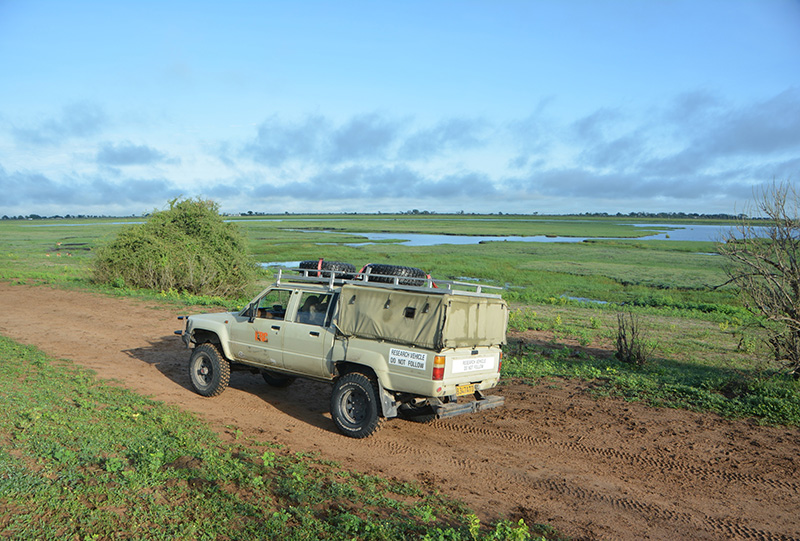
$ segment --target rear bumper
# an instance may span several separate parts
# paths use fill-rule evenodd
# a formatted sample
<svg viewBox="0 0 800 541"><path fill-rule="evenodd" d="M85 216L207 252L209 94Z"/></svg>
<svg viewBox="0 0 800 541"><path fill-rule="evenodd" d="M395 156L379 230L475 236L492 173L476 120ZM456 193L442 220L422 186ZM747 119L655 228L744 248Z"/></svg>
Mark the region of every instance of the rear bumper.
<svg viewBox="0 0 800 541"><path fill-rule="evenodd" d="M475 394L475 400L460 403L456 402L444 403L437 399L430 399L429 401L438 419L446 418L495 408L504 405L505 398L497 395L485 396L478 391Z"/></svg>

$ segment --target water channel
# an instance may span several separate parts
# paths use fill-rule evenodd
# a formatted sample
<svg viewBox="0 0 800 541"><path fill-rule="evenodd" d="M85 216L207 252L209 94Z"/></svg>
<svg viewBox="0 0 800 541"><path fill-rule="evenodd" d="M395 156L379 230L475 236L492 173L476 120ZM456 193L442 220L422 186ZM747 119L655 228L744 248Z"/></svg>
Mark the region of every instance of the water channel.
<svg viewBox="0 0 800 541"><path fill-rule="evenodd" d="M384 241L394 241L404 246L431 246L444 244L465 245L502 241L516 242L565 243L576 243L588 240L598 240L602 238L595 237L569 237L536 235L538 236L479 236L395 233L374 233L310 230L294 230L312 233L347 234L362 236L369 239L363 242L343 243L348 246L362 246ZM638 240L695 241L715 242L731 236L732 226L706 225L694 225L680 226L665 224L633 224L633 226L656 230L663 229L664 231L633 239ZM261 263L266 267L278 266L295 267L299 265L299 261ZM623 237L602 237L608 240L618 239ZM767 228L756 228L757 232L761 232ZM713 253L707 253L703 255L718 255Z"/></svg>
<svg viewBox="0 0 800 541"><path fill-rule="evenodd" d="M389 240L394 240L405 246L428 246L444 244L462 245L501 241L553 243L557 242L576 243L588 240L615 239L624 237L574 237L538 235L534 236L475 236L403 233L372 233L337 231L311 230L295 230L306 232L340 234L351 234L365 237L369 240L363 242L345 243L349 246L361 246ZM630 224L638 227L664 231L641 237L636 237L635 240L703 241L711 242L719 241L731 235L732 227L715 225L693 225L681 226L662 224Z"/></svg>

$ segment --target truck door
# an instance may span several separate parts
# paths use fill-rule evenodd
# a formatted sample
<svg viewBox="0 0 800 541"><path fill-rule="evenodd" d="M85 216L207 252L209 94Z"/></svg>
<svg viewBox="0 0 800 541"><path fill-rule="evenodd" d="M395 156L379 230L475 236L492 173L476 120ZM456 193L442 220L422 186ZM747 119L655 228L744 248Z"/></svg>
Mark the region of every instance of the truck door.
<svg viewBox="0 0 800 541"><path fill-rule="evenodd" d="M328 377L330 373L328 362L334 339L334 334L330 329L330 319L334 302L334 295L303 292L298 305L299 307L292 321L285 323L283 338L283 363L285 368L294 372L307 375Z"/></svg>
<svg viewBox="0 0 800 541"><path fill-rule="evenodd" d="M252 308L254 312L237 317L237 324L231 326L230 337L232 353L238 358L260 364L266 367L279 367L283 365L283 329L286 324L286 314L291 295L291 290L285 289L270 289L255 304Z"/></svg>

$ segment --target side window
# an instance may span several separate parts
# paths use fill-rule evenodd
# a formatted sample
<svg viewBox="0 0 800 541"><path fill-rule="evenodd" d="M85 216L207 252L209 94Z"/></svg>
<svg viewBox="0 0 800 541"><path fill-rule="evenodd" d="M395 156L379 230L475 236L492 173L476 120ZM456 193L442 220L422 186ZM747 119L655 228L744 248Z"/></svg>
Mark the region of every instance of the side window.
<svg viewBox="0 0 800 541"><path fill-rule="evenodd" d="M297 313L296 322L301 323L321 326L325 324L326 315L331 304L331 294L323 294L303 293L301 298L300 305Z"/></svg>
<svg viewBox="0 0 800 541"><path fill-rule="evenodd" d="M285 317L286 310L291 293L291 290L274 289L265 294L259 301L257 318L276 319L283 320Z"/></svg>

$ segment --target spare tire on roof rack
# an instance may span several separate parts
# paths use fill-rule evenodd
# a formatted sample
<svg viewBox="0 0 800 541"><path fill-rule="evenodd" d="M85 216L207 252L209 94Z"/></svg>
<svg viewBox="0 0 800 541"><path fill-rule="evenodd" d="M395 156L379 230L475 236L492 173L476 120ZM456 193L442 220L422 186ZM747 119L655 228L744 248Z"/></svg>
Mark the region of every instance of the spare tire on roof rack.
<svg viewBox="0 0 800 541"><path fill-rule="evenodd" d="M367 274L367 280L373 282L390 283L394 283L397 276L399 285L424 286L430 277L426 272L418 268L383 264L374 264L370 263L359 272Z"/></svg>
<svg viewBox="0 0 800 541"><path fill-rule="evenodd" d="M356 271L355 266L349 263L336 261L326 261L322 258L318 260L311 260L301 261L299 265L299 269L310 270L315 270L320 271L315 273L311 272L307 273L310 276L324 277L326 278L330 277L332 273L336 273L336 278L347 279L352 279Z"/></svg>

